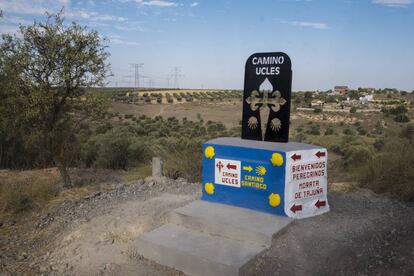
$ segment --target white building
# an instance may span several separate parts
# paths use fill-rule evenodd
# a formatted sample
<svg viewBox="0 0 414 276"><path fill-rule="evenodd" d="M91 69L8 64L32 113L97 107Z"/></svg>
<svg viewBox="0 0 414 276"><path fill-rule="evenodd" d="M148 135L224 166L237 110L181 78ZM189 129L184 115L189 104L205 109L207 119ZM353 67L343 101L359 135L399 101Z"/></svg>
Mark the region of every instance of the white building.
<svg viewBox="0 0 414 276"><path fill-rule="evenodd" d="M360 103L366 105L364 104L368 104L368 103L373 101L373 95L367 95L359 98Z"/></svg>

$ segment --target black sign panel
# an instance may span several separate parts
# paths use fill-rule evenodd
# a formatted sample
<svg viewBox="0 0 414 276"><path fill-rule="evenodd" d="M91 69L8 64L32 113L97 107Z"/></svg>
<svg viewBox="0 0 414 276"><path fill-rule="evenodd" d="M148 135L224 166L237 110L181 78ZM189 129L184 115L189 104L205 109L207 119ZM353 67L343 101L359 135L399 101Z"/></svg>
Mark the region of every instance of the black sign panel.
<svg viewBox="0 0 414 276"><path fill-rule="evenodd" d="M292 74L290 58L285 53L279 52L273 53L256 53L249 57L246 63L245 70L243 105L242 134L242 139L269 141L278 142L288 142L289 130L291 91Z"/></svg>

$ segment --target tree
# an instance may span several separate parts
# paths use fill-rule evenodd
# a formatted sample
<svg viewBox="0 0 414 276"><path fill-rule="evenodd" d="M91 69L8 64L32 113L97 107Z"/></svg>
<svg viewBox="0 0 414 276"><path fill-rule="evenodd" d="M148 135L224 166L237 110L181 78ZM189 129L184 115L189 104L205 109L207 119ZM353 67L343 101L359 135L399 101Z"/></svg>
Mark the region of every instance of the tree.
<svg viewBox="0 0 414 276"><path fill-rule="evenodd" d="M313 97L312 92L307 91L307 92L304 93L304 102L309 105L311 102Z"/></svg>
<svg viewBox="0 0 414 276"><path fill-rule="evenodd" d="M20 27L21 39L17 36L4 35L0 45L0 70L1 90L11 104L5 108L13 113L18 128L25 136L25 141L37 146L39 151L43 153L44 157L52 160L59 170L64 187L71 187L71 180L67 171L67 167L75 140L74 134L80 123L88 118L95 118L101 116L107 108L107 103L104 98L87 93L85 88L102 85L109 72L109 65L106 61L109 55L106 51L105 40L101 38L97 32L88 30L76 23L65 25L61 12L54 15L48 15L46 22L36 22L32 25ZM4 114L1 108L5 109L4 105L0 105L0 111ZM7 124L11 125L13 120L9 120ZM10 77L13 81L6 80ZM14 106L17 111L13 111Z"/></svg>
<svg viewBox="0 0 414 276"><path fill-rule="evenodd" d="M351 90L348 95L350 99L353 99L358 100L360 96L360 95L359 91L355 90Z"/></svg>

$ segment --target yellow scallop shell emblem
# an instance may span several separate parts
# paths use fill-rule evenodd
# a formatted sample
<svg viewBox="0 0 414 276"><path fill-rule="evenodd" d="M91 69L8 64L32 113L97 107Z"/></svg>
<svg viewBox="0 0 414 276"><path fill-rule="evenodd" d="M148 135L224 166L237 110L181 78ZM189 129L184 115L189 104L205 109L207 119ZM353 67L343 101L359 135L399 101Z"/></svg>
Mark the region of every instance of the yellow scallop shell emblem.
<svg viewBox="0 0 414 276"><path fill-rule="evenodd" d="M280 166L278 167L282 166L284 162L282 154L278 153L273 153L270 159L271 164L274 166Z"/></svg>
<svg viewBox="0 0 414 276"><path fill-rule="evenodd" d="M266 172L266 168L262 166L258 166L257 168L256 166L256 173L260 176L261 176L265 175L267 171Z"/></svg>
<svg viewBox="0 0 414 276"><path fill-rule="evenodd" d="M269 200L269 205L273 207L276 207L280 205L281 199L279 194L275 194L273 193L271 194L270 194L268 198Z"/></svg>
<svg viewBox="0 0 414 276"><path fill-rule="evenodd" d="M204 186L204 188L207 194L211 195L214 194L214 184L212 183L206 183Z"/></svg>
<svg viewBox="0 0 414 276"><path fill-rule="evenodd" d="M207 146L204 152L206 158L211 159L213 158L215 154L214 149L212 146L208 146L208 148Z"/></svg>

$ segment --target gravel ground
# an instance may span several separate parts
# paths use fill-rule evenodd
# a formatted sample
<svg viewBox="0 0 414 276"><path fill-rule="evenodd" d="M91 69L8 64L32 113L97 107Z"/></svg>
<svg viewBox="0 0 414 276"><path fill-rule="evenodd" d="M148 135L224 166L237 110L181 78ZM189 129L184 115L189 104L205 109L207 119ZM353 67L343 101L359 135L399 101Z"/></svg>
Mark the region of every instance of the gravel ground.
<svg viewBox="0 0 414 276"><path fill-rule="evenodd" d="M95 192L78 200L67 200L60 205L17 221L11 220L4 222L0 227L0 275L183 275L179 272L159 265L141 258L134 253L133 240L140 234L162 225L166 220L168 212L199 197L200 184L187 183L184 179L172 180L164 178L155 180L150 178L144 181L122 184L113 184L108 191ZM414 275L414 207L362 189L344 192L338 191L330 193L331 212L322 216L296 221L274 239L272 247L257 258L255 265L248 274L253 275Z"/></svg>
<svg viewBox="0 0 414 276"><path fill-rule="evenodd" d="M120 270L129 270L127 261L133 262L135 269L137 261L129 252L130 242L143 231L149 230L163 224L169 211L196 199L199 195L199 184L187 183L184 179L172 180L164 178L158 179L149 179L128 183L118 183L77 200L66 200L60 205L42 212L6 221L0 227L0 275L98 275L104 272L106 274L119 266L110 260L119 260L124 266ZM152 271L143 268L144 275L158 275L167 268L155 267ZM145 260L141 260L142 268L153 266ZM108 254L102 259L102 253Z"/></svg>
<svg viewBox="0 0 414 276"><path fill-rule="evenodd" d="M249 273L253 275L414 275L414 207L375 194L369 190L358 189L349 193L332 193L329 197L331 212L320 216L302 220L298 220L274 240L271 248L256 260L256 270Z"/></svg>

